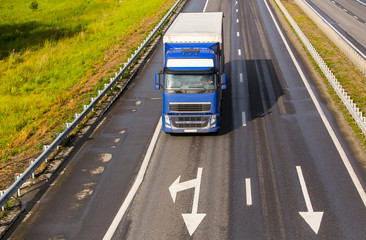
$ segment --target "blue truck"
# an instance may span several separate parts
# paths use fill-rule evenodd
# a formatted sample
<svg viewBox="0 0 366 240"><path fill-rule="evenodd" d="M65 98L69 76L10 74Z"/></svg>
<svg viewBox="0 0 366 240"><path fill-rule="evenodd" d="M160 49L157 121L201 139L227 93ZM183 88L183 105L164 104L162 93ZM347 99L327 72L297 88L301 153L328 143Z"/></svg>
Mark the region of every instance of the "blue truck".
<svg viewBox="0 0 366 240"><path fill-rule="evenodd" d="M222 90L226 89L226 75L224 71L223 30L223 12L206 12L204 13L180 13L165 34L163 38L164 48L164 69L155 75L155 89L163 89L162 130L167 133L194 133L217 132L220 127Z"/></svg>

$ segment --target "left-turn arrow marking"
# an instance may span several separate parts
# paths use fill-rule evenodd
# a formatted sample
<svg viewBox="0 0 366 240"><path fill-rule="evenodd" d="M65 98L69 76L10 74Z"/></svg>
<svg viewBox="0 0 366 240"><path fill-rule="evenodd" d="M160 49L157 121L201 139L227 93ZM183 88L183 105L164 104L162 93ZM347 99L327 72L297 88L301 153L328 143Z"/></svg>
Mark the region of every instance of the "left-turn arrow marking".
<svg viewBox="0 0 366 240"><path fill-rule="evenodd" d="M180 176L175 180L169 188L170 193L174 203L175 203L176 197L177 192L185 190L192 188L195 188L195 190L192 209L192 213L181 214L186 225L188 231L191 236L194 233L198 226L206 215L205 213L197 213L198 207L199 196L200 188L202 173L202 168L198 168L197 177L198 178L194 179L180 183Z"/></svg>
<svg viewBox="0 0 366 240"><path fill-rule="evenodd" d="M197 179L195 179L180 183L180 177L182 176L179 176L172 184L169 188L170 193L174 203L175 203L176 197L177 192L185 190L196 187L197 183Z"/></svg>

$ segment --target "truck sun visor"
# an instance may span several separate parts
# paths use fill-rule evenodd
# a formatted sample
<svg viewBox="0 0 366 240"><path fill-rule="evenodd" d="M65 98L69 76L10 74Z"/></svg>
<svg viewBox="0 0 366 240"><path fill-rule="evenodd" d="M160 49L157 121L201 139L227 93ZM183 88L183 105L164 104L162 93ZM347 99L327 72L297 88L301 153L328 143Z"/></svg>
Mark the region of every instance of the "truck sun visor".
<svg viewBox="0 0 366 240"><path fill-rule="evenodd" d="M165 73L170 74L181 75L185 75L189 74L192 75L196 75L213 74L217 72L217 71L214 67L207 69L191 69L187 70L181 69L171 69L167 67L165 67L164 70Z"/></svg>
<svg viewBox="0 0 366 240"><path fill-rule="evenodd" d="M167 64L166 65L168 68L173 67L202 67L209 68L214 67L214 63L213 59L176 59L172 58L167 60Z"/></svg>

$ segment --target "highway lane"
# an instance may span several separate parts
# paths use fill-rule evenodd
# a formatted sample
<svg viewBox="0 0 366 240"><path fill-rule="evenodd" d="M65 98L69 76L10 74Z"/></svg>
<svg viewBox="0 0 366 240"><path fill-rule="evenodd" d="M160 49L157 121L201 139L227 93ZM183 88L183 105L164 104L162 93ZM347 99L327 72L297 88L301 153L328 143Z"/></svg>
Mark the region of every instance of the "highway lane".
<svg viewBox="0 0 366 240"><path fill-rule="evenodd" d="M263 1L233 1L229 4L223 1L209 1L207 11L225 11L226 41L226 68L230 81L230 87L224 98L224 115L226 120L223 131L218 135L181 136L161 134L158 141L144 181L129 211L118 227L113 239L311 239L361 239L366 232L363 226L366 222L365 206L347 172L336 148L287 51L274 26L273 22ZM197 222L187 221L182 214L189 213L202 214ZM306 222L301 212L315 212L314 217ZM352 161L356 160L344 141L340 139ZM321 102L326 115L334 126L334 119ZM174 201L172 195L172 188L179 190ZM201 180L199 185L189 186L189 182ZM304 65L300 62L301 68L306 72ZM310 75L306 73L306 78L311 79ZM181 182L180 187L173 185Z"/></svg>
<svg viewBox="0 0 366 240"><path fill-rule="evenodd" d="M366 54L366 39L364 36L366 32L366 3L361 1L349 0L307 0L307 2L313 6L328 22L340 32L358 48L364 54Z"/></svg>
<svg viewBox="0 0 366 240"><path fill-rule="evenodd" d="M223 128L219 134L201 135L168 135L161 132L143 182L127 214L122 220L112 239L322 239L362 239L366 233L366 218L365 207L298 73L274 25L264 1L260 0L232 1L209 0L206 11L223 11L225 15L225 37L226 69L229 79L229 87L223 96L224 116ZM163 67L161 45L148 64L85 144L73 157L63 173L59 176L32 211L11 235L11 239L102 239L125 198L139 167L161 111L161 92L153 90L153 75ZM324 212L318 231L313 230L298 213L308 211L310 206L316 212ZM194 213L205 215L193 230L191 220L188 229L181 214ZM169 189L179 176L179 183L194 180L189 188L181 187L174 202ZM202 11L206 5L206 1L189 1L184 11ZM355 158L343 136L334 128L352 163L357 163ZM311 84L331 125L336 128L334 117L326 109L315 87ZM365 175L354 164L361 182L365 187ZM307 78L312 79L295 51L296 57Z"/></svg>

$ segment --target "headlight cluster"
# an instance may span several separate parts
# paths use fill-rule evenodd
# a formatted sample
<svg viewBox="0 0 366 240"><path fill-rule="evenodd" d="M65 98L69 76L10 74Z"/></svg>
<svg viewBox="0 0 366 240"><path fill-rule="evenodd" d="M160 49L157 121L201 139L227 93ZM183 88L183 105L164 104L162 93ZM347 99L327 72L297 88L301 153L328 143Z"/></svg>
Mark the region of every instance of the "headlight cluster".
<svg viewBox="0 0 366 240"><path fill-rule="evenodd" d="M210 123L211 125L216 122L216 115L212 115L211 118L211 122Z"/></svg>
<svg viewBox="0 0 366 240"><path fill-rule="evenodd" d="M216 115L213 115L211 116L210 127L216 127L217 116Z"/></svg>
<svg viewBox="0 0 366 240"><path fill-rule="evenodd" d="M168 115L164 115L164 120L166 125L171 125L170 120Z"/></svg>

